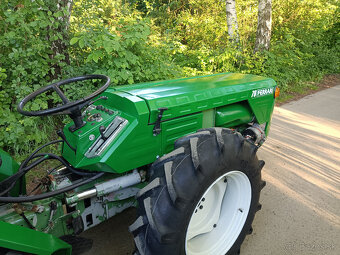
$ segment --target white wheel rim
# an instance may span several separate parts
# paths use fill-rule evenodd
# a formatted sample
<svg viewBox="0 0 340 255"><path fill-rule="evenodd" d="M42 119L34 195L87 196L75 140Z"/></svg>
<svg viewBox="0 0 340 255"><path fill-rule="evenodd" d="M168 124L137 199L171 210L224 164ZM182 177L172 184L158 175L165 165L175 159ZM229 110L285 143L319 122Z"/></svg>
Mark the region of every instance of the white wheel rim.
<svg viewBox="0 0 340 255"><path fill-rule="evenodd" d="M205 255L212 254L217 255L226 254L235 242L243 228L248 215L251 202L251 185L247 176L243 173L239 171L232 171L221 176L212 183L198 202L191 217L186 234L185 247L187 255Z"/></svg>

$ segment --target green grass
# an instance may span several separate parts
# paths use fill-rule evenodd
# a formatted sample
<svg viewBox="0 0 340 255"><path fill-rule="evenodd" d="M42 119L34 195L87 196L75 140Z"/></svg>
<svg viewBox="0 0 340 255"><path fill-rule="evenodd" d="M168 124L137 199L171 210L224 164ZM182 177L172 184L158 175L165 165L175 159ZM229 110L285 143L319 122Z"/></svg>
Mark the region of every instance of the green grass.
<svg viewBox="0 0 340 255"><path fill-rule="evenodd" d="M299 98L302 96L307 95L314 91L318 90L320 88L317 83L313 82L301 82L299 83L293 84L289 84L288 89L283 88L278 99L275 101L279 104L281 104L294 99L295 98Z"/></svg>

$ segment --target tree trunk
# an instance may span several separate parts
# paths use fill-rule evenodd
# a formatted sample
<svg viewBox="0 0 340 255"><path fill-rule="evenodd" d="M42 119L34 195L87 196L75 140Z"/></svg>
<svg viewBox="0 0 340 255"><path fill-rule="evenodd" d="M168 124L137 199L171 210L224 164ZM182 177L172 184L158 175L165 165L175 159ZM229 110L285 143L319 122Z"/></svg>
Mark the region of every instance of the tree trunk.
<svg viewBox="0 0 340 255"><path fill-rule="evenodd" d="M272 1L270 0L259 0L258 13L258 20L257 33L255 45L254 52L256 52L264 50L269 50L270 44L271 35L272 23Z"/></svg>
<svg viewBox="0 0 340 255"><path fill-rule="evenodd" d="M70 16L72 8L73 0L59 0L55 1L51 1L49 5L49 9L53 14L59 11L63 12L66 10L68 14L65 13L54 20L57 21L61 24L55 28L48 27L48 30L52 30L56 34L58 34L62 37L51 42L51 46L52 54L48 55L52 61L57 55L63 55L64 57L63 61L68 65L70 64L69 53L68 55L67 47L69 36L68 30L70 22ZM62 69L59 61L55 63L50 67L55 71L50 71L49 75L51 80L58 79L62 73ZM50 34L47 39L50 40Z"/></svg>
<svg viewBox="0 0 340 255"><path fill-rule="evenodd" d="M236 5L235 0L226 0L226 10L227 22L228 30L229 40L234 43L239 43L239 35L236 10Z"/></svg>

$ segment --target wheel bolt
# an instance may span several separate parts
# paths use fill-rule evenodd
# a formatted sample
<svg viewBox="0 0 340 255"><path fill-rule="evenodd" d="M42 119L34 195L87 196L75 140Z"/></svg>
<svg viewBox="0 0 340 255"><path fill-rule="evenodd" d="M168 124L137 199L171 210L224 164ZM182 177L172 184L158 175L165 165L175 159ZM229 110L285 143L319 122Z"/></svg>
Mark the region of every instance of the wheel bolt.
<svg viewBox="0 0 340 255"><path fill-rule="evenodd" d="M204 196L201 201L204 202L205 200Z"/></svg>
<svg viewBox="0 0 340 255"><path fill-rule="evenodd" d="M243 210L243 209L240 208L238 209L242 214Z"/></svg>
<svg viewBox="0 0 340 255"><path fill-rule="evenodd" d="M227 183L227 178L225 178L224 181L224 183Z"/></svg>
<svg viewBox="0 0 340 255"><path fill-rule="evenodd" d="M203 208L202 204L199 208L199 209L203 209Z"/></svg>
<svg viewBox="0 0 340 255"><path fill-rule="evenodd" d="M215 224L212 226L215 228L218 226Z"/></svg>

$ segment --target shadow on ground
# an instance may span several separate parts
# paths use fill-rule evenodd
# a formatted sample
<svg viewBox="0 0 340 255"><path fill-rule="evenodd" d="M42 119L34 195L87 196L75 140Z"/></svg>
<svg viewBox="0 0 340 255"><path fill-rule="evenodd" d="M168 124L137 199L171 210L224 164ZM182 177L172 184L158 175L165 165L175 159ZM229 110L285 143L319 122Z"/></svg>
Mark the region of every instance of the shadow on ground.
<svg viewBox="0 0 340 255"><path fill-rule="evenodd" d="M340 121L325 119L313 116L306 113L301 114L282 108L277 108L274 117L270 137L259 153L259 157L266 161L262 177L267 181L267 186L263 191L261 199L264 208L257 215L254 222L254 234L247 238L241 250L241 254L326 254L340 254L339 240L340 232L340 205L339 201L340 195Z"/></svg>

